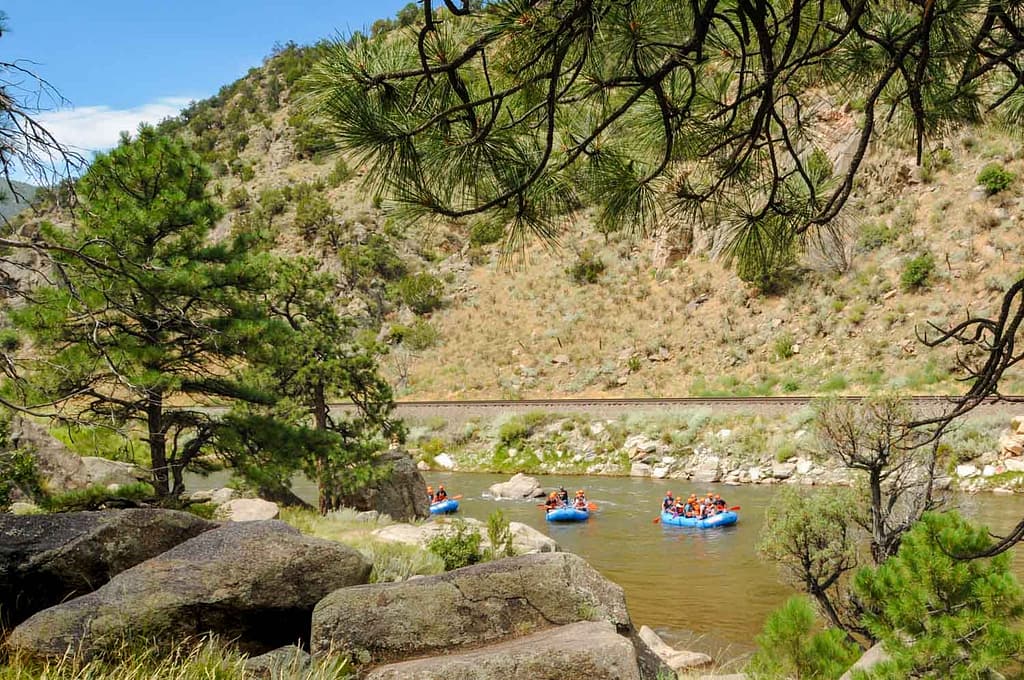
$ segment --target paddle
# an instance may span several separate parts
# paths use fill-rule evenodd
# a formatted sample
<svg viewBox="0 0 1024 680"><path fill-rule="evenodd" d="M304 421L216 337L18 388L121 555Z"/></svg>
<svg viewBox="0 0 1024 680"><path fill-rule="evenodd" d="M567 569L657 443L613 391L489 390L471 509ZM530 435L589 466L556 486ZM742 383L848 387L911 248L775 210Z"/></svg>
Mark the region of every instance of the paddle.
<svg viewBox="0 0 1024 680"><path fill-rule="evenodd" d="M589 511L594 511L598 510L598 507L596 503L590 502L587 507Z"/></svg>

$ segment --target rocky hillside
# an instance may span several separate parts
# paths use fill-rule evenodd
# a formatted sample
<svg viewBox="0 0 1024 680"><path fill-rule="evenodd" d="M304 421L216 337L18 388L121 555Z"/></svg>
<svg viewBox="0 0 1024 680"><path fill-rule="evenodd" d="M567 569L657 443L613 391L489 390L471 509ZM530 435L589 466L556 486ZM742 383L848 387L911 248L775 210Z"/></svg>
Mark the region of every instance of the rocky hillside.
<svg viewBox="0 0 1024 680"><path fill-rule="evenodd" d="M363 182L363 169L352 159L333 153L327 135L301 111L301 78L323 48L288 45L212 98L194 104L161 128L189 139L216 171L215 189L229 210L217 231L260 230L275 236L279 249L316 256L324 270L337 273L338 303L392 348L382 365L402 398L526 398L536 396L609 396L852 393L898 388L913 393L958 391L954 348L926 349L915 337L930 321L942 326L971 312L990 314L1007 284L1019 275L1024 151L1018 138L997 128L973 128L933 143L923 168L915 168L910 148L875 148L840 230L833 236L807 239L799 261L770 295L751 288L711 255L706 236L684 223L664 224L657 234L599 234L585 212L566 222L559 246L536 243L511 261L501 252L500 233L483 222L408 224ZM854 102L822 104L823 144L835 165L842 165L850 135L858 123ZM1003 387L1022 392L1024 382Z"/></svg>

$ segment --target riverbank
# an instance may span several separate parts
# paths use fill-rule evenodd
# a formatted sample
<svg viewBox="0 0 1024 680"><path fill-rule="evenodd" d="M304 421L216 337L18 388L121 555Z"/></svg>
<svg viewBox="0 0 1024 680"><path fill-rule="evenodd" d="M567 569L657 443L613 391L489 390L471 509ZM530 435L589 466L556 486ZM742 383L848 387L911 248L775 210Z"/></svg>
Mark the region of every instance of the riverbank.
<svg viewBox="0 0 1024 680"><path fill-rule="evenodd" d="M815 408L806 405L784 415L716 412L709 408L663 413L633 413L612 418L576 413L533 412L476 417L464 423L452 423L439 416L410 421L409 448L421 471L449 471L610 476L679 480L697 483L753 484L850 485L855 480L849 471L822 457L814 432ZM944 441L947 462L939 485L969 491L1024 492L1024 449L1015 453L1005 449L1011 420L1002 415L984 415L965 419Z"/></svg>

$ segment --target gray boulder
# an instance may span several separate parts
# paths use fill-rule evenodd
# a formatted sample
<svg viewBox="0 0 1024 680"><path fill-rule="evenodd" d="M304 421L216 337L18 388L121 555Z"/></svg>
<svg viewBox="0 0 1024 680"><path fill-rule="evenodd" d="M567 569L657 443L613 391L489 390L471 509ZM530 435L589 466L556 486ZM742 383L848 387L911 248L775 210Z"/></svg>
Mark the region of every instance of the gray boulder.
<svg viewBox="0 0 1024 680"><path fill-rule="evenodd" d="M88 485L98 485L108 487L112 485L121 486L150 481L151 475L140 467L131 463L116 461L98 457L81 457Z"/></svg>
<svg viewBox="0 0 1024 680"><path fill-rule="evenodd" d="M852 680L856 671L868 671L876 665L889 659L889 656L881 643L877 643L866 651L857 662L854 663L840 678L840 680Z"/></svg>
<svg viewBox="0 0 1024 680"><path fill-rule="evenodd" d="M314 655L332 652L344 654L363 664L377 664L486 644L573 622L607 620L623 630L631 629L622 589L602 576L578 556L567 553L540 553L480 564L439 575L396 583L384 583L337 590L323 599L313 611L311 647Z"/></svg>
<svg viewBox="0 0 1024 680"><path fill-rule="evenodd" d="M7 643L12 652L32 658L56 658L70 651L87 660L132 636L146 637L171 645L191 636L213 633L236 642L243 651L260 653L308 638L310 615L315 604L329 592L368 581L371 565L359 553L341 544L300 535L296 530L279 521L231 523L202 534L156 557L123 572L97 591L47 609L29 618L11 632Z"/></svg>
<svg viewBox="0 0 1024 680"><path fill-rule="evenodd" d="M125 510L17 516L0 514L0 622L5 626L17 624L32 614L66 600L92 591L106 583L114 576L216 526L189 513L155 509L132 509Z"/></svg>
<svg viewBox="0 0 1024 680"><path fill-rule="evenodd" d="M536 479L521 473L516 473L508 482L498 483L490 486L489 491L494 498L499 499L525 499L545 496L545 492Z"/></svg>
<svg viewBox="0 0 1024 680"><path fill-rule="evenodd" d="M366 674L366 680L448 680L455 678L466 680L564 680L568 678L585 678L589 680L641 680L635 651L628 639L618 634L613 624L606 621L586 621L567 625L471 651L415 660L380 667Z"/></svg>
<svg viewBox="0 0 1024 680"><path fill-rule="evenodd" d="M56 493L83 489L89 486L89 475L81 457L69 451L64 444L50 435L44 427L21 417L13 417L11 423L10 441L13 447L30 451L34 460L36 469L45 492Z"/></svg>
<svg viewBox="0 0 1024 680"><path fill-rule="evenodd" d="M280 514L280 509L276 503L257 498L243 498L231 500L218 507L215 514L217 518L235 522L267 520L277 519Z"/></svg>
<svg viewBox="0 0 1024 680"><path fill-rule="evenodd" d="M354 493L343 497L342 505L361 511L375 510L382 514L386 514L399 521L405 521L429 517L429 501L426 491L426 483L411 457L405 451L396 449L385 452L378 460L377 465L390 466L391 471L390 476L373 483Z"/></svg>

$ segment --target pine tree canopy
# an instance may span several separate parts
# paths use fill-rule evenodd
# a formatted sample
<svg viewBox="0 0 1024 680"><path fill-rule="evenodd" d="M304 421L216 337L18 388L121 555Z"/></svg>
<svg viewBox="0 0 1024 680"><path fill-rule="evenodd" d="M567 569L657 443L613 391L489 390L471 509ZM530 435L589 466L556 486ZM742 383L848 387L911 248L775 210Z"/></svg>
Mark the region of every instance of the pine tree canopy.
<svg viewBox="0 0 1024 680"><path fill-rule="evenodd" d="M919 161L928 138L994 111L1011 126L1024 123L1024 92L1021 88L1024 44L1024 3L1001 0L840 1L834 0L496 0L477 6L446 1L444 9L427 0L418 26L332 46L308 77L310 109L320 115L337 144L369 164L374 190L390 197L414 215L433 214L455 218L488 212L507 223L506 246L520 247L529 233L553 240L565 215L581 205L594 205L600 229L646 228L672 210L714 229L716 249L754 272L786 265L794 238L831 228L850 195L870 141L880 133L915 142ZM849 102L858 110L860 128L849 156L836 166L818 148L828 124L828 102Z"/></svg>

